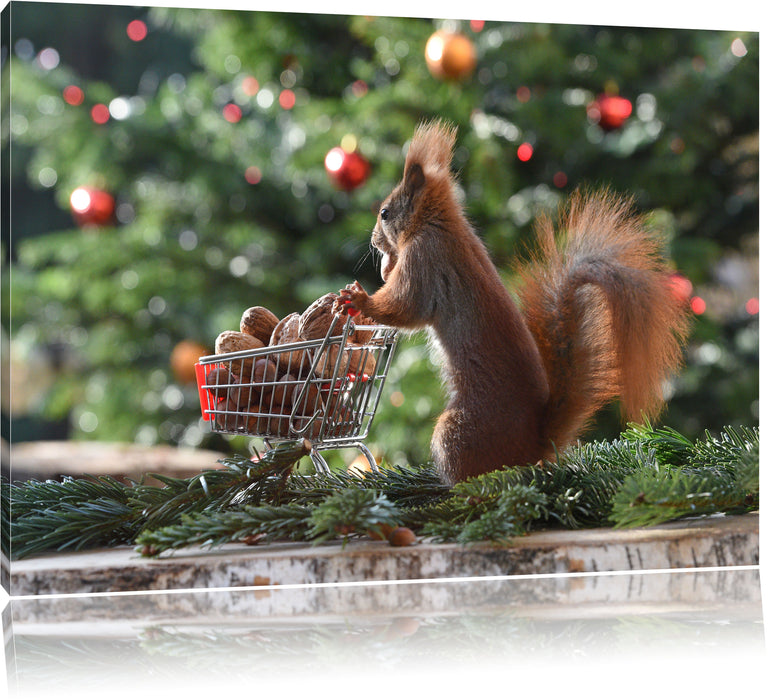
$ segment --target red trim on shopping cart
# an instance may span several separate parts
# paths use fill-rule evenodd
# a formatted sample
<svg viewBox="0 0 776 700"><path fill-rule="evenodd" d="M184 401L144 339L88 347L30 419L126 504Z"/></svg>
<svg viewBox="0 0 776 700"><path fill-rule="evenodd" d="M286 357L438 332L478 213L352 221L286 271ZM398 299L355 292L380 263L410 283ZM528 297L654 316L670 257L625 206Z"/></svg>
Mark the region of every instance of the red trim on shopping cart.
<svg viewBox="0 0 776 700"><path fill-rule="evenodd" d="M371 379L370 375L366 373L361 374L360 376L351 372L346 374L345 379L344 386L352 385L358 382L365 383ZM336 392L343 388L343 379L337 379L334 384L333 390ZM332 384L328 382L321 385L320 389L323 391L328 391L332 389Z"/></svg>
<svg viewBox="0 0 776 700"><path fill-rule="evenodd" d="M202 418L207 422L211 421L212 416L210 412L215 407L213 404L214 398L212 393L208 389L206 379L208 372L219 365L215 363L203 364L198 361L195 365L195 371L199 395L200 405ZM225 400L226 396L220 396L217 402L218 404Z"/></svg>

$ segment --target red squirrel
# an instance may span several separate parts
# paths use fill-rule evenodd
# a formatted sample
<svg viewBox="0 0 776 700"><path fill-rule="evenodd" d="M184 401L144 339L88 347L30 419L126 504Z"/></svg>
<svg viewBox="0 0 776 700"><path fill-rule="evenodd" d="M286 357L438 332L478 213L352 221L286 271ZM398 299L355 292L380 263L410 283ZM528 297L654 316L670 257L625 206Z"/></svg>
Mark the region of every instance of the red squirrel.
<svg viewBox="0 0 776 700"><path fill-rule="evenodd" d="M570 197L557 238L547 217L537 226L538 250L518 272L522 282L518 304L503 283L484 245L471 226L456 195L451 165L456 129L445 122L420 123L409 146L402 179L381 205L370 243L381 253L383 286L370 296L357 281L340 292L339 303L380 323L410 331L425 328L442 357L442 377L450 398L433 431L431 455L442 477L450 484L499 468L541 462L576 441L598 410L619 396L624 416L630 420L655 417L663 405L661 383L681 364L683 343L689 331L689 313L675 298L667 282L669 271L660 254L660 243L646 233L643 220L633 212L632 202L606 191L590 194L576 192Z"/></svg>

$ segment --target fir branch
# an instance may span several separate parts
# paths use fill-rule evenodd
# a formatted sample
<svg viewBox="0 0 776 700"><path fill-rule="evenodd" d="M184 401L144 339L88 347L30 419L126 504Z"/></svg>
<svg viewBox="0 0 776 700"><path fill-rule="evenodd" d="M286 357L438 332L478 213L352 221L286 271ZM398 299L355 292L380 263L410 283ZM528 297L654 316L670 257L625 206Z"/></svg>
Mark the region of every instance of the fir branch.
<svg viewBox="0 0 776 700"><path fill-rule="evenodd" d="M9 538L9 557L20 558L47 551L78 550L93 547L108 547L128 541L137 533L137 515L129 504L135 481L127 484L108 476L95 478L89 477L77 479L68 476L61 482L50 480L43 482L36 480L8 486Z"/></svg>
<svg viewBox="0 0 776 700"><path fill-rule="evenodd" d="M734 480L721 484L711 476L666 469L657 475L650 473L632 475L625 481L613 500L611 518L615 527L626 528L651 526L682 517L728 511L746 511L752 503L750 495L738 487Z"/></svg>
<svg viewBox="0 0 776 700"><path fill-rule="evenodd" d="M486 540L502 542L512 537L523 535L529 530L532 522L547 519L547 496L534 486L521 483L517 469L490 474L501 474L505 479L473 479L456 486L452 491L457 491L452 497L427 513L428 519L424 526L421 534L436 540L449 541L454 540L462 544ZM497 481L507 485L503 491L494 493L491 489Z"/></svg>
<svg viewBox="0 0 776 700"><path fill-rule="evenodd" d="M485 540L502 541L540 527L595 527L613 523L618 527L644 526L683 516L714 512L743 512L759 506L759 438L757 429L726 429L718 438L708 434L694 443L668 428L655 429L648 426L630 426L618 440L581 444L558 456L557 463L510 468L485 474L450 488L442 483L433 467L383 467L379 473L353 474L345 472L307 476L292 473L293 464L310 449L307 442L278 445L258 461L238 456L223 460L226 469L207 470L189 479L153 475L163 484L123 483L107 477L18 484L3 489L4 524L11 522L14 558L46 551L136 543L148 555L195 544L214 546L243 538L257 543L283 539L320 542L337 537L374 534L381 526L405 525L434 540L469 542Z"/></svg>
<svg viewBox="0 0 776 700"><path fill-rule="evenodd" d="M690 468L706 471L734 471L740 467L742 459L753 459L759 464L759 429L753 428L741 427L737 429L728 426L716 437L706 430L705 439L696 440L688 465Z"/></svg>
<svg viewBox="0 0 776 700"><path fill-rule="evenodd" d="M10 549L13 558L20 558L47 551L78 550L96 547L107 547L128 543L137 532L137 513L125 503L108 498L97 498L83 503L65 502L56 507L50 507L38 512L31 512L14 522L11 533Z"/></svg>
<svg viewBox="0 0 776 700"><path fill-rule="evenodd" d="M149 475L164 483L162 487L143 483L124 484L110 477L67 478L61 482L49 481L45 482L33 481L12 485L9 494L11 526L10 553L16 559L47 551L79 550L91 547L104 547L131 543L142 530L158 528L173 523L186 513L221 509L238 498L247 487L262 485L264 496L270 496L278 491L294 463L310 450L309 442L281 444L257 462L239 459L223 460L228 469L206 470L194 477L182 479L156 474Z"/></svg>
<svg viewBox="0 0 776 700"><path fill-rule="evenodd" d="M272 500L280 493L293 465L310 452L311 446L307 440L299 442L284 443L269 451L257 462L242 458L226 458L221 461L228 469L205 470L200 475L187 479L155 476L163 481L164 487L141 485L137 488L134 503L143 507L144 527L151 530L171 524L185 514L223 508L231 504L244 502L249 494L257 501Z"/></svg>
<svg viewBox="0 0 776 700"><path fill-rule="evenodd" d="M671 427L653 428L649 422L645 421L643 425L629 423L627 430L622 433L621 439L654 451L657 460L662 464L668 464L676 466L685 465L691 457L695 446L692 441Z"/></svg>
<svg viewBox="0 0 776 700"><path fill-rule="evenodd" d="M49 480L43 482L36 480L12 484L8 488L11 517L15 520L32 512L36 512L68 503L77 503L98 499L114 500L118 502L127 502L137 484L133 481L123 482L109 476L75 478L68 476L61 481Z"/></svg>
<svg viewBox="0 0 776 700"><path fill-rule="evenodd" d="M136 539L137 551L144 556L156 556L168 550L197 545L215 547L232 541L245 540L251 543L270 542L279 539L299 540L306 538L306 527L311 511L310 507L300 504L255 506L247 505L231 510L184 514L177 523L153 530L144 530Z"/></svg>
<svg viewBox="0 0 776 700"><path fill-rule="evenodd" d="M381 525L396 526L401 523L401 511L383 493L370 489L348 489L330 496L314 509L310 516L310 528L307 533L314 543L344 536L346 544L349 535L354 534L366 535L379 532Z"/></svg>
<svg viewBox="0 0 776 700"><path fill-rule="evenodd" d="M425 504L443 498L448 494L450 487L442 482L434 466L429 463L418 467L394 465L382 465L379 472L352 473L345 471L337 471L326 474L303 475L294 473L290 474L285 483L283 490L275 495L275 502L290 502L302 499L308 502L319 502L334 494L347 489L364 489L381 491L390 500L400 507L410 507L416 504ZM253 492L247 489L241 498L241 503L255 503L260 501Z"/></svg>
<svg viewBox="0 0 776 700"><path fill-rule="evenodd" d="M588 526L598 526L606 520L611 510L611 500L627 477L642 469L655 469L657 465L657 451L646 441L633 442L625 439L619 439L609 442L605 441L581 444L570 449L560 457L558 464L549 469L554 470L556 478L554 482L547 483L537 480L545 491L554 495L551 505L551 512L557 523L565 527L576 528Z"/></svg>
<svg viewBox="0 0 776 700"><path fill-rule="evenodd" d="M400 507L407 508L417 505L433 503L447 497L450 492L451 487L442 481L437 470L431 462L415 467L396 465L382 466L379 472L366 472L361 479L365 487L382 491L386 497Z"/></svg>
<svg viewBox="0 0 776 700"><path fill-rule="evenodd" d="M613 498L610 519L616 527L640 527L653 525L683 517L720 512L745 512L759 507L759 438L757 429L742 428L738 430L728 427L716 438L707 431L705 440L697 440L690 453L687 466L675 468L668 467L636 473L626 480Z"/></svg>

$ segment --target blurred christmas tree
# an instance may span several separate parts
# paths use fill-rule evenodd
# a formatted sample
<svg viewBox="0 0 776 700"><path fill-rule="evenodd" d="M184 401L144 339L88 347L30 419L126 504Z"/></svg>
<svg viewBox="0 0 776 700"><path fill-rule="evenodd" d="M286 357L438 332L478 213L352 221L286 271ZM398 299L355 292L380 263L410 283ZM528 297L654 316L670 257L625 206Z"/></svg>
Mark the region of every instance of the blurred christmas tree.
<svg viewBox="0 0 776 700"><path fill-rule="evenodd" d="M665 421L692 438L703 430L757 422L758 346L757 296L759 36L747 33L275 13L20 3L9 6L13 33L4 32L3 67L3 142L12 167L3 171L3 194L10 192L11 234L3 243L3 333L10 344L12 397L2 407L15 423L14 440L45 437L40 420L65 422L69 437L225 447L202 426L190 369L220 331L237 327L243 309L260 303L282 317L357 277L371 291L380 283L367 247L376 207L401 175L404 146L419 119L441 116L460 126L455 163L468 212L506 275L512 258L530 246L533 219L579 184L607 184L632 194L668 235L667 246L678 268L677 287L699 315L687 368L669 390L673 397ZM442 396L421 338L404 341L394 363L383 403L370 435L371 447L392 461L428 459L428 439ZM619 429L614 414L603 417L598 435L610 435ZM23 422L39 421L25 434Z"/></svg>

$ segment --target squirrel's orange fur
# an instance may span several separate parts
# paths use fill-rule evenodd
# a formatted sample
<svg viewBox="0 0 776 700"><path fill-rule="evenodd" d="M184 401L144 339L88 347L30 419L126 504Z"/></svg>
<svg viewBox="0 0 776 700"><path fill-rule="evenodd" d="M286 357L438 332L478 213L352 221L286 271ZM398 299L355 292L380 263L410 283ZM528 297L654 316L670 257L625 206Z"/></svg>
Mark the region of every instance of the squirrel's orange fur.
<svg viewBox="0 0 776 700"><path fill-rule="evenodd" d="M619 396L626 418L652 417L662 408L661 383L679 364L689 325L688 314L671 293L657 240L647 235L641 219L632 213L631 201L607 193L573 194L560 224L559 237L547 219L538 227L538 253L521 271L520 309L503 283L484 246L465 217L450 169L456 130L445 124L434 122L418 126L406 157L403 179L383 203L372 236L372 244L382 253L384 285L370 297L358 283L341 292L340 299L378 322L404 329L426 328L442 355L442 373L449 395L448 405L437 421L432 440L432 456L442 476L452 483L499 467L533 463L574 442L597 410Z"/></svg>

